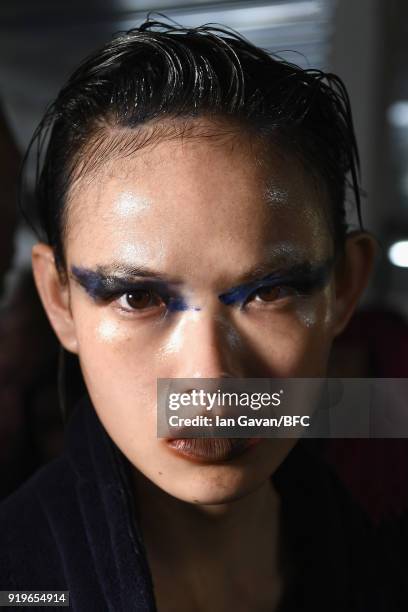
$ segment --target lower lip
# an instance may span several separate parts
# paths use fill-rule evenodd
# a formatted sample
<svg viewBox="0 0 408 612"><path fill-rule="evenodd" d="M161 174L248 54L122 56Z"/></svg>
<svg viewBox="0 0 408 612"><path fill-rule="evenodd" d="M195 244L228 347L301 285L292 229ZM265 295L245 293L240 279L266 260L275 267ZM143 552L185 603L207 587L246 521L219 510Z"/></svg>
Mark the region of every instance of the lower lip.
<svg viewBox="0 0 408 612"><path fill-rule="evenodd" d="M259 443L262 440L258 438L194 438L182 438L178 439L169 439L165 441L169 448L180 456L188 460L198 463L214 463L227 462L241 456Z"/></svg>

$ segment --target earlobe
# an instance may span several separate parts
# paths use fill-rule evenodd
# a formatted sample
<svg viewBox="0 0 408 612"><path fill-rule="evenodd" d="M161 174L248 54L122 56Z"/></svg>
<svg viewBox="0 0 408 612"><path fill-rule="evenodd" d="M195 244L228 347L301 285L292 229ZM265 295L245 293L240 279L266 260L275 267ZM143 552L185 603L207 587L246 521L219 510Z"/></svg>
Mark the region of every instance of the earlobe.
<svg viewBox="0 0 408 612"><path fill-rule="evenodd" d="M37 243L32 250L32 264L34 277L39 295L51 325L64 348L70 352L77 353L78 347L74 324L70 307L69 294L69 284L63 280L58 272L53 251L51 247L43 243Z"/></svg>
<svg viewBox="0 0 408 612"><path fill-rule="evenodd" d="M333 329L334 336L338 335L344 330L350 319L369 282L373 270L377 248L377 243L374 237L367 232L355 231L347 235L345 244L344 253L336 266L335 277L336 300L335 303L335 317Z"/></svg>

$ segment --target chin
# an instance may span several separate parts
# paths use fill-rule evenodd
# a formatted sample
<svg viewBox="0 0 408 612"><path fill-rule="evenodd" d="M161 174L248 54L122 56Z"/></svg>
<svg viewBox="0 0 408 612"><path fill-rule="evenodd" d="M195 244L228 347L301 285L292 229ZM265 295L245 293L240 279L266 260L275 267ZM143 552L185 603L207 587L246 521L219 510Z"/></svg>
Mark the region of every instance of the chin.
<svg viewBox="0 0 408 612"><path fill-rule="evenodd" d="M182 501L193 504L206 505L217 505L224 504L236 501L246 496L259 487L263 483L257 481L253 474L245 474L237 470L232 471L228 468L217 466L212 466L211 470L204 470L204 473L196 473L183 479L178 478L176 482L168 483L169 486L162 482L156 484L169 494Z"/></svg>

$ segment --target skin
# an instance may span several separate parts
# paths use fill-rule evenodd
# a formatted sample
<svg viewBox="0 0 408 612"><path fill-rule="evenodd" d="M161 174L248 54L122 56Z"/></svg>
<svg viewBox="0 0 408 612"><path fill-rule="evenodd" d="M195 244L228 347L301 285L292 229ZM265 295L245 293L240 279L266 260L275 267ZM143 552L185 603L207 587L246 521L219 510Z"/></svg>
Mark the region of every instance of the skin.
<svg viewBox="0 0 408 612"><path fill-rule="evenodd" d="M306 175L300 163L275 151L268 152L249 136L239 132L229 139L197 138L166 140L147 147L131 157L113 160L76 184L69 195L69 222L65 245L67 271L75 266L90 270L112 267L114 263L154 268L176 285L188 307L165 314L166 308L157 303L143 311L126 311L125 297L99 304L69 272L66 282L57 273L51 248L41 243L33 248L33 266L38 289L51 323L65 349L77 353L92 402L106 430L135 468L134 479L144 537L160 610L233 609L274 610L282 589L278 560L279 500L269 478L293 446L295 440L264 440L249 452L227 463L194 464L171 451L156 436L156 378L289 377L324 377L332 340L345 327L369 278L375 251L374 242L368 234L354 233L348 238L344 257L333 269L326 285L307 297L275 290L263 300L256 296L242 307L222 301L219 296L240 286L250 271L263 270L261 277L300 257L310 262L321 262L333 255L333 244L327 221L328 204L323 187ZM231 583L225 592L226 569ZM279 193L284 193L284 202L276 202ZM203 119L209 129L217 126ZM180 579L174 584L175 571Z"/></svg>

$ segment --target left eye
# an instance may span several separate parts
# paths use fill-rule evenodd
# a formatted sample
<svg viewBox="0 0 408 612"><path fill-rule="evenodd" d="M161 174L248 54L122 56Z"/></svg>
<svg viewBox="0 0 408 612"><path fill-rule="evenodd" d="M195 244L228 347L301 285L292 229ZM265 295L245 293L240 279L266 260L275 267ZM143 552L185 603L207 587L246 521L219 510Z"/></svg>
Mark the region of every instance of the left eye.
<svg viewBox="0 0 408 612"><path fill-rule="evenodd" d="M277 301L277 300L292 296L292 295L296 294L296 289L286 286L266 286L260 288L255 292L250 297L248 301L265 302L265 303Z"/></svg>
<svg viewBox="0 0 408 612"><path fill-rule="evenodd" d="M160 296L152 291L147 289L142 289L136 290L123 294L118 300L118 303L121 308L128 311L145 310L154 307L160 306L165 303Z"/></svg>

